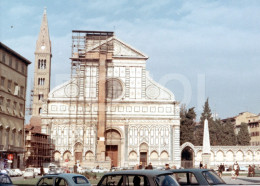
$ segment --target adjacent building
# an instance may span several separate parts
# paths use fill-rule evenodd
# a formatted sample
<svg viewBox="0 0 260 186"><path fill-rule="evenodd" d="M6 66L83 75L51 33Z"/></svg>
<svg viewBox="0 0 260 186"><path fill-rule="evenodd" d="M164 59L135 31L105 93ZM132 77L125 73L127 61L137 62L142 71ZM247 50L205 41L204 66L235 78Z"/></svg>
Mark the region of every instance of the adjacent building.
<svg viewBox="0 0 260 186"><path fill-rule="evenodd" d="M240 129L240 125L245 122L248 126L248 130L251 137L250 144L252 146L256 146L260 145L260 125L259 127L260 121L260 114L256 114L248 112L244 112L240 113L236 116L228 118L221 120L224 122L230 121L234 124L235 128L235 132L237 135Z"/></svg>
<svg viewBox="0 0 260 186"><path fill-rule="evenodd" d="M1 80L0 85L0 162L0 166L9 166L15 168L22 168L24 156L23 157L24 149L24 122L26 94L27 82L27 70L28 66L31 62L7 46L0 42L0 76ZM13 160L7 163L7 158L9 154L12 154Z"/></svg>

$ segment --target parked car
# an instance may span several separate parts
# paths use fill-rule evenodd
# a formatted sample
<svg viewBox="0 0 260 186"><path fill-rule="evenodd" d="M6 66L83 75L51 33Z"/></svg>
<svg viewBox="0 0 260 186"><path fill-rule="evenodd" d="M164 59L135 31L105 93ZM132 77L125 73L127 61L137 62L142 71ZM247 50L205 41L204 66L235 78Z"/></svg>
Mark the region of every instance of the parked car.
<svg viewBox="0 0 260 186"><path fill-rule="evenodd" d="M14 169L12 170L18 174L18 176L22 176L23 174L23 172L19 169Z"/></svg>
<svg viewBox="0 0 260 186"><path fill-rule="evenodd" d="M50 167L48 171L48 174L57 174L57 171L55 167Z"/></svg>
<svg viewBox="0 0 260 186"><path fill-rule="evenodd" d="M173 175L180 185L220 185L218 184L224 185L226 184L223 179L218 176L218 175L214 170L210 169L172 169L168 171L170 171L174 174Z"/></svg>
<svg viewBox="0 0 260 186"><path fill-rule="evenodd" d="M70 186L91 186L91 184L87 178L82 175L78 174L66 173L61 173L63 174L58 174L46 175L40 178L37 183L36 186L47 186L45 185L52 186L65 186L63 185Z"/></svg>
<svg viewBox="0 0 260 186"><path fill-rule="evenodd" d="M239 170L242 171L248 171L248 167L244 166L239 166Z"/></svg>
<svg viewBox="0 0 260 186"><path fill-rule="evenodd" d="M109 172L109 170L104 168L96 168L92 169L92 172L97 173L102 173Z"/></svg>
<svg viewBox="0 0 260 186"><path fill-rule="evenodd" d="M39 175L40 175L41 171L40 173L40 168L34 168L34 172L36 176Z"/></svg>
<svg viewBox="0 0 260 186"><path fill-rule="evenodd" d="M24 174L23 175L24 179L29 178L35 178L35 175L34 168L26 168Z"/></svg>
<svg viewBox="0 0 260 186"><path fill-rule="evenodd" d="M11 177L16 177L17 175L14 171L8 168L6 169L4 170L6 170L8 175Z"/></svg>
<svg viewBox="0 0 260 186"><path fill-rule="evenodd" d="M2 186L7 185L13 185L13 184L10 178L7 174L3 173L0 173L0 184L1 186L4 185Z"/></svg>
<svg viewBox="0 0 260 186"><path fill-rule="evenodd" d="M103 176L97 185L98 186L103 186L118 185L122 186L135 185L140 185L159 186L164 186L168 185L175 186L179 186L178 182L176 181L172 175L172 172L168 171L152 170L126 170L124 171L116 171L107 173L103 175Z"/></svg>

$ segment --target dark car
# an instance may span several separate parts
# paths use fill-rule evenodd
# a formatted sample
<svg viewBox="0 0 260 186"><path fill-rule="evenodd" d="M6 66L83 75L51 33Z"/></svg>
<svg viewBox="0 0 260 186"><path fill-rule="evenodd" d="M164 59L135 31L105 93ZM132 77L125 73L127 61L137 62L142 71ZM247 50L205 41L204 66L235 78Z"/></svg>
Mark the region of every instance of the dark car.
<svg viewBox="0 0 260 186"><path fill-rule="evenodd" d="M115 186L113 185L120 186L130 186L128 185L137 186L141 186L139 185L148 186L180 186L177 182L173 177L171 172L169 171L148 170L126 170L124 171L116 171L104 174L103 176L97 185L98 186Z"/></svg>
<svg viewBox="0 0 260 186"><path fill-rule="evenodd" d="M210 169L172 169L168 171L170 171L174 174L173 175L180 185L222 185L226 184L218 175L214 170Z"/></svg>
<svg viewBox="0 0 260 186"><path fill-rule="evenodd" d="M40 178L37 183L36 186L91 186L91 184L86 177L83 176L79 174L75 174L64 173L60 174L56 174L46 175Z"/></svg>
<svg viewBox="0 0 260 186"><path fill-rule="evenodd" d="M0 184L1 186L4 185L2 186L7 185L13 185L13 184L10 178L7 174L1 173L0 174Z"/></svg>

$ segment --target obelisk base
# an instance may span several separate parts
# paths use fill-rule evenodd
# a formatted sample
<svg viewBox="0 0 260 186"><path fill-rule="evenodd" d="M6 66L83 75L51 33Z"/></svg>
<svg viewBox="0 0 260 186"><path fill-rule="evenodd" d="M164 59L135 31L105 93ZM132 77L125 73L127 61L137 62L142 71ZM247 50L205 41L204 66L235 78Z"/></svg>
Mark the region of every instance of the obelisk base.
<svg viewBox="0 0 260 186"><path fill-rule="evenodd" d="M202 155L202 159L203 167L209 169L210 167L210 162L211 154L207 153L203 153Z"/></svg>

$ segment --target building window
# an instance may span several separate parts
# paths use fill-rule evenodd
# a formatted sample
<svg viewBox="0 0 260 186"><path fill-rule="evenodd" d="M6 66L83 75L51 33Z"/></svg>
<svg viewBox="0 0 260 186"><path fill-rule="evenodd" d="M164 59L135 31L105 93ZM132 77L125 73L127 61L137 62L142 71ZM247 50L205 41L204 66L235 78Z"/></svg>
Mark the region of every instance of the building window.
<svg viewBox="0 0 260 186"><path fill-rule="evenodd" d="M38 78L38 85L44 85L45 81L45 78Z"/></svg>
<svg viewBox="0 0 260 186"><path fill-rule="evenodd" d="M19 65L17 60L16 59L15 69L18 70L18 65Z"/></svg>
<svg viewBox="0 0 260 186"><path fill-rule="evenodd" d="M26 65L22 64L21 65L21 71L24 75L25 74L25 70L24 66Z"/></svg>
<svg viewBox="0 0 260 186"><path fill-rule="evenodd" d="M6 107L10 108L8 107L10 107L11 100L9 99L7 99Z"/></svg>
<svg viewBox="0 0 260 186"><path fill-rule="evenodd" d="M16 109L17 103L15 100L13 104L13 109Z"/></svg>
<svg viewBox="0 0 260 186"><path fill-rule="evenodd" d="M3 131L1 127L0 129L0 145L2 145L2 135L3 137L2 131Z"/></svg>
<svg viewBox="0 0 260 186"><path fill-rule="evenodd" d="M0 97L0 105L3 106L4 105L4 101L3 103L4 99L3 97Z"/></svg>
<svg viewBox="0 0 260 186"><path fill-rule="evenodd" d="M5 82L5 78L3 77L1 77L1 86L4 87Z"/></svg>
<svg viewBox="0 0 260 186"><path fill-rule="evenodd" d="M20 112L23 112L24 108L23 109L23 104L20 104Z"/></svg>
<svg viewBox="0 0 260 186"><path fill-rule="evenodd" d="M46 60L41 59L41 61L39 58L38 63L38 69L46 69Z"/></svg>
<svg viewBox="0 0 260 186"><path fill-rule="evenodd" d="M23 97L24 95L24 87L22 85L20 88L20 96Z"/></svg>
<svg viewBox="0 0 260 186"><path fill-rule="evenodd" d="M5 60L6 56L4 52L2 55L2 62L5 63Z"/></svg>
<svg viewBox="0 0 260 186"><path fill-rule="evenodd" d="M8 83L7 88L10 89L11 89L12 80L8 80Z"/></svg>
<svg viewBox="0 0 260 186"><path fill-rule="evenodd" d="M39 110L39 114L43 113L42 112L42 108L40 106Z"/></svg>
<svg viewBox="0 0 260 186"><path fill-rule="evenodd" d="M43 94L39 94L38 96L38 100L43 100L44 96Z"/></svg>
<svg viewBox="0 0 260 186"><path fill-rule="evenodd" d="M15 135L15 131L13 131L12 134L13 146L17 145L15 143L15 138L16 140Z"/></svg>
<svg viewBox="0 0 260 186"><path fill-rule="evenodd" d="M6 139L5 143L6 141L6 146L8 146L9 142L8 144L9 140L9 129L6 129Z"/></svg>
<svg viewBox="0 0 260 186"><path fill-rule="evenodd" d="M12 57L10 55L9 60L9 66L12 67Z"/></svg>

